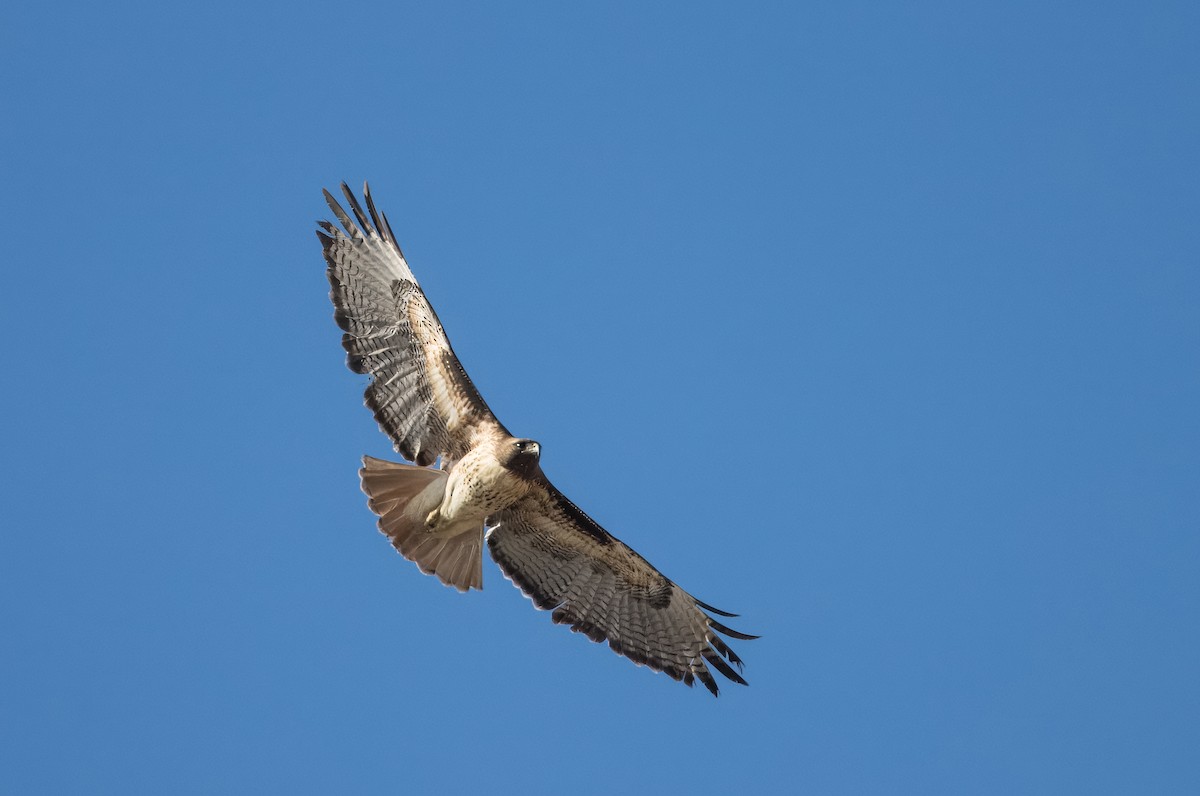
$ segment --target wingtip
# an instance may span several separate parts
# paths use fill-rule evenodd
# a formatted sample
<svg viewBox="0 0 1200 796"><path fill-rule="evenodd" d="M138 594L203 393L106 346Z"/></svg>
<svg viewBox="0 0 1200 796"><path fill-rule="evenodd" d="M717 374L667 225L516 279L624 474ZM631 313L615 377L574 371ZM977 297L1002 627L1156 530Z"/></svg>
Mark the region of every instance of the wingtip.
<svg viewBox="0 0 1200 796"><path fill-rule="evenodd" d="M697 606L707 611L729 618L737 618L739 614L732 613L719 609L693 597L693 599Z"/></svg>
<svg viewBox="0 0 1200 796"><path fill-rule="evenodd" d="M756 640L762 636L743 633L729 628L716 620L709 617L708 623L711 628L717 632L735 639L742 640Z"/></svg>

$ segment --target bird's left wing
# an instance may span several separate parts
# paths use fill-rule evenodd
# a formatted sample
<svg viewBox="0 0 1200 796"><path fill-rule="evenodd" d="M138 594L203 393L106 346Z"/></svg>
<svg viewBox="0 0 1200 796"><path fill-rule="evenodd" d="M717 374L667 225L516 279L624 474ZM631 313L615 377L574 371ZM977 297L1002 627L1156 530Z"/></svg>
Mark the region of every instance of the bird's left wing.
<svg viewBox="0 0 1200 796"><path fill-rule="evenodd" d="M598 642L606 640L615 652L691 686L697 678L716 696L719 690L709 666L736 683L747 684L731 664L741 670L742 662L717 633L740 639L757 638L725 627L702 611L734 617L698 601L668 579L637 553L602 528L542 477L528 496L490 519L489 550L503 572L541 609L553 611L551 619Z"/></svg>
<svg viewBox="0 0 1200 796"><path fill-rule="evenodd" d="M422 467L440 458L459 459L473 446L476 433L503 429L463 369L435 313L410 270L385 216L377 212L367 186L363 187L369 218L345 182L341 187L353 214L353 220L327 190L323 195L343 229L327 221L318 222L337 323L342 328L348 366L355 372L373 376L365 392L365 402L400 454Z"/></svg>

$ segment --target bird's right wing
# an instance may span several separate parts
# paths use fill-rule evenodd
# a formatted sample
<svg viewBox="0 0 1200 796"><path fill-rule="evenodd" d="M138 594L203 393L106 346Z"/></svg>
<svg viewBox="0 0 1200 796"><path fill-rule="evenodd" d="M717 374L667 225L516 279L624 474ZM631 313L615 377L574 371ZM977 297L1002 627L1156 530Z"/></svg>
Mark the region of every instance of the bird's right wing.
<svg viewBox="0 0 1200 796"><path fill-rule="evenodd" d="M543 478L524 499L488 520L494 526L487 538L489 550L502 571L541 609L552 611L551 619L595 641L606 641L615 652L691 686L697 679L715 696L720 691L711 669L740 684L747 684L739 673L743 663L718 634L745 640L758 637L731 630L703 612L734 616L696 600L621 541L612 536Z"/></svg>
<svg viewBox="0 0 1200 796"><path fill-rule="evenodd" d="M373 377L365 392L365 402L402 457L425 467L439 458L458 459L473 447L475 434L503 429L461 366L436 315L409 268L385 216L377 212L367 186L363 187L369 218L344 182L342 189L357 224L327 190L324 195L341 228L328 221L318 222L337 323L344 330L343 341L350 370Z"/></svg>

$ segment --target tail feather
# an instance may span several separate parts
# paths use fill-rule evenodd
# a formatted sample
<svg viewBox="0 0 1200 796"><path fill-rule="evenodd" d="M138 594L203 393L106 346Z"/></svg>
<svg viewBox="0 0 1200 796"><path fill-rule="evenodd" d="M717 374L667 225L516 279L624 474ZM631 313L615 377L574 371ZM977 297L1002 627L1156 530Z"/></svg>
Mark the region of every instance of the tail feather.
<svg viewBox="0 0 1200 796"><path fill-rule="evenodd" d="M402 555L415 563L422 572L435 575L445 584L466 593L470 588L482 589L482 562L483 528L480 522L471 522L430 531L424 522L428 514L440 505L448 478L445 471L387 461L365 456L360 475L363 490L368 497L368 505L379 517L378 526Z"/></svg>

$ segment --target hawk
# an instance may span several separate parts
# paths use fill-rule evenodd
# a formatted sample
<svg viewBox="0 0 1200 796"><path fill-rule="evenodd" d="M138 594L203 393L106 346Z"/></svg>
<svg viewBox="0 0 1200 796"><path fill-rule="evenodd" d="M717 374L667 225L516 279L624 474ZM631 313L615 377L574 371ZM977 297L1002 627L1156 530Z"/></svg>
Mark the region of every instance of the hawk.
<svg viewBox="0 0 1200 796"><path fill-rule="evenodd" d="M617 653L690 686L698 679L715 697L720 692L712 670L743 686L742 661L718 634L745 641L756 637L729 629L707 614L734 617L694 598L588 516L552 485L540 468L540 444L513 435L495 417L463 369L435 313L409 267L385 216L377 212L367 184L363 188L367 214L345 182L341 185L353 219L326 189L325 199L342 228L329 221L318 222L336 322L341 327L350 370L370 376L364 401L408 465L365 456L359 476L380 530L403 556L458 591L483 588L482 553L484 543L504 574L540 608L551 611L551 619L598 642L605 641Z"/></svg>

